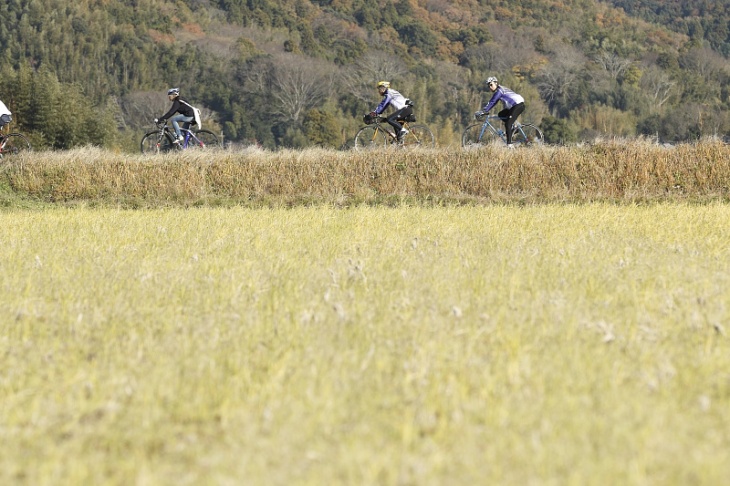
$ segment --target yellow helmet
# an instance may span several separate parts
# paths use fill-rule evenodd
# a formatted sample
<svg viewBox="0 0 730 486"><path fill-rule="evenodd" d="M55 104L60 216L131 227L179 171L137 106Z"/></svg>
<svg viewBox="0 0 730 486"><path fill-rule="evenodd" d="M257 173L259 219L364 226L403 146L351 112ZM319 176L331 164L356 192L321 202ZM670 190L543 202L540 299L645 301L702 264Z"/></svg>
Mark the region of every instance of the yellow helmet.
<svg viewBox="0 0 730 486"><path fill-rule="evenodd" d="M390 82L386 81L379 81L377 85L378 88L382 87L389 88L390 84Z"/></svg>

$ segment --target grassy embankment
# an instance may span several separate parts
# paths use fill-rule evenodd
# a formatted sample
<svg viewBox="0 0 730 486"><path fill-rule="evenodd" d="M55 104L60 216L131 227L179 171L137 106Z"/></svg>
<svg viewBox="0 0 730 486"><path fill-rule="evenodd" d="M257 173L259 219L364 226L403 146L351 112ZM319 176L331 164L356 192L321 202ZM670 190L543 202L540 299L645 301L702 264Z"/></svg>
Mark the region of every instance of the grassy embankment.
<svg viewBox="0 0 730 486"><path fill-rule="evenodd" d="M191 152L155 157L111 153L94 149L65 152L32 153L23 158L8 161L0 172L1 197L6 206L21 202L86 203L105 206L140 207L207 205L284 206L321 203L335 205L382 204L523 203L607 201L625 203L655 201L684 201L703 202L727 199L730 193L730 146L715 140L667 148L645 142L609 142L579 147L549 147L509 151L500 146L474 151L443 149L408 152L393 150L375 153L342 152L319 150L270 152L253 150L241 152Z"/></svg>
<svg viewBox="0 0 730 486"><path fill-rule="evenodd" d="M0 357L0 483L33 485L128 484L372 485L521 484L723 484L730 475L730 254L727 204L658 204L642 206L595 203L527 206L441 207L202 208L126 211L113 208L0 212Z"/></svg>

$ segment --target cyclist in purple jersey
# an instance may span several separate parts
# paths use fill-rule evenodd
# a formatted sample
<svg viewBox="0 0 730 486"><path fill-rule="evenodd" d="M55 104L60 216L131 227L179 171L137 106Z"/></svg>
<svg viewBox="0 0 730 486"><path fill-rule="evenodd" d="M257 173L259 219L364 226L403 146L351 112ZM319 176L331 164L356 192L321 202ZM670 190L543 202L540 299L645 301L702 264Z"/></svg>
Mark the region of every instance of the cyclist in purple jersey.
<svg viewBox="0 0 730 486"><path fill-rule="evenodd" d="M498 112L498 116L504 119L506 138L508 147L512 148L512 129L517 117L525 110L524 98L510 89L499 85L498 81L496 77L489 77L486 82L487 86L493 94L491 99L484 107L482 111L476 113L475 116L480 117L487 113L500 101L503 103L504 109Z"/></svg>

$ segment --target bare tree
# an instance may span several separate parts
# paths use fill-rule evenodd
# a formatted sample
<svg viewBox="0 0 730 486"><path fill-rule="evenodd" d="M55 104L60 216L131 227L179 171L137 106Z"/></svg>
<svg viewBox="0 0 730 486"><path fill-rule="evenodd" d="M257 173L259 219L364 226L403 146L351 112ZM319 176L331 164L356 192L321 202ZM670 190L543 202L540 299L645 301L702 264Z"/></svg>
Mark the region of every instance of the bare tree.
<svg viewBox="0 0 730 486"><path fill-rule="evenodd" d="M278 56L278 62L274 62L271 79L271 95L274 101L273 113L287 120L298 121L305 111L320 105L325 101L332 88L333 78L329 65L317 62L311 59L305 59L299 56L282 54Z"/></svg>
<svg viewBox="0 0 730 486"><path fill-rule="evenodd" d="M333 84L332 68L328 64L293 54L283 53L257 64L247 71L245 78L244 89L264 95L268 95L271 100L271 114L286 121L299 121L303 114L308 110L324 103L328 97Z"/></svg>
<svg viewBox="0 0 730 486"><path fill-rule="evenodd" d="M537 86L542 98L546 101L551 115L555 116L560 108L565 104L575 83L579 78L579 74L583 67L584 61L583 56L576 50L566 46L556 53L556 62L550 64L541 71L537 77Z"/></svg>
<svg viewBox="0 0 730 486"><path fill-rule="evenodd" d="M697 47L689 50L686 54L682 56L681 61L682 66L700 76L704 79L708 81L712 80L727 64L723 57L715 52L711 49L704 47Z"/></svg>
<svg viewBox="0 0 730 486"><path fill-rule="evenodd" d="M343 81L349 93L353 94L358 99L364 101L372 101L374 94L374 89L378 81L383 80L391 81L403 76L407 71L402 61L398 58L379 51L370 51L362 57L354 64L353 69L348 70L343 76Z"/></svg>
<svg viewBox="0 0 730 486"><path fill-rule="evenodd" d="M495 42L487 42L487 43L467 49L464 54L467 61L468 66L475 70L482 70L493 73L500 73L509 71L513 63L513 59L511 55L508 57L504 55L504 47Z"/></svg>
<svg viewBox="0 0 730 486"><path fill-rule="evenodd" d="M156 91L136 91L128 94L117 101L124 116L122 122L124 126L142 126L151 124L153 119L162 115L169 109L168 102L164 92Z"/></svg>
<svg viewBox="0 0 730 486"><path fill-rule="evenodd" d="M652 67L645 71L641 78L640 85L644 90L648 92L656 108L659 108L669 100L673 93L676 82L672 81L670 77L660 69L656 67Z"/></svg>
<svg viewBox="0 0 730 486"><path fill-rule="evenodd" d="M609 74L612 79L616 80L623 75L626 70L633 64L632 60L621 58L614 53L603 50L595 59L595 62Z"/></svg>

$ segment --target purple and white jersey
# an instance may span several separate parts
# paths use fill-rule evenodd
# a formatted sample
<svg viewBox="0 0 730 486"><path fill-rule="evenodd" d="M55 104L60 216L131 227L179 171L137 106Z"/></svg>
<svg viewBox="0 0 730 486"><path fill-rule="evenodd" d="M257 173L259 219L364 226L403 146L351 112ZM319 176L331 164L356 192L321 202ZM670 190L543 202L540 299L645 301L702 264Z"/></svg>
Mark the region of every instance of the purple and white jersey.
<svg viewBox="0 0 730 486"><path fill-rule="evenodd" d="M388 88L384 94L384 97L380 103L374 111L379 116L390 104L395 110L399 110L406 105L406 98L401 94L398 91Z"/></svg>
<svg viewBox="0 0 730 486"><path fill-rule="evenodd" d="M510 89L499 85L489 102L484 106L483 110L485 113L490 111L500 100L506 109L508 109L517 104L524 103L524 98Z"/></svg>

